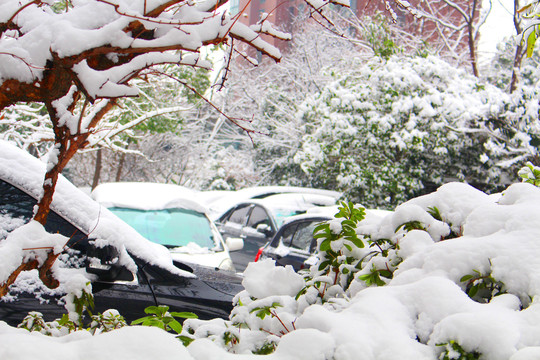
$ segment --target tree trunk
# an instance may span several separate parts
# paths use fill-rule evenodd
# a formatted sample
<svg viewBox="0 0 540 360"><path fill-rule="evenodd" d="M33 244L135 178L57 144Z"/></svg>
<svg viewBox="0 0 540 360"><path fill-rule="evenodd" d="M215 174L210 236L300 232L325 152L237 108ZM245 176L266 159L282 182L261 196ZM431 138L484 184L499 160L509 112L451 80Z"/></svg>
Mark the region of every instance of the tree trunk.
<svg viewBox="0 0 540 360"><path fill-rule="evenodd" d="M479 74L477 64L476 48L474 36L474 23L477 12L478 0L473 0L472 7L471 16L467 25L468 31L468 42L471 62L473 74L478 78Z"/></svg>
<svg viewBox="0 0 540 360"><path fill-rule="evenodd" d="M517 89L517 85L519 82L519 69L521 68L521 64L525 50L520 42L516 48L515 54L512 71L512 75L511 82L509 88L509 92L512 93ZM519 0L514 0L514 12L513 17L514 27L517 34L520 34L522 31L519 13L518 12L519 7L520 9Z"/></svg>
<svg viewBox="0 0 540 360"><path fill-rule="evenodd" d="M95 170L92 184L91 189L94 190L99 183L102 166L102 148L99 148L96 153L96 157Z"/></svg>
<svg viewBox="0 0 540 360"><path fill-rule="evenodd" d="M115 178L116 183L121 181L122 172L125 161L126 153L121 153Z"/></svg>

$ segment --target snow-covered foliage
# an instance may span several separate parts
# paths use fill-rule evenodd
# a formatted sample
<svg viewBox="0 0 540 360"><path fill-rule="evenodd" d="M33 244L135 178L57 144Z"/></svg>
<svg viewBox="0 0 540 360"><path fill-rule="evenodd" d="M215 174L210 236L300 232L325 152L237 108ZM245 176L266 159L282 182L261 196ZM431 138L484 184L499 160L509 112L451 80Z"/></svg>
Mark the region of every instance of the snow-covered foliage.
<svg viewBox="0 0 540 360"><path fill-rule="evenodd" d="M157 359L175 356L187 359L261 359L256 353L271 353L266 359L357 359L360 355L365 359L457 359L536 360L540 355L539 296L540 290L540 251L537 239L540 234L540 224L537 219L540 189L528 183L513 184L500 194L488 195L463 183L447 183L434 193L416 198L399 205L394 212L376 221L366 218L355 225L356 234L363 239L366 247L353 249L353 257L360 260L375 251L356 273L347 290L343 289L326 298L312 297L302 290L319 270L321 263L314 265L308 273L298 274L288 267L276 267L270 259L253 263L246 269L244 281L245 291L239 294L230 321L218 319L207 321L190 319L184 323L184 335L195 340L186 348L170 334L142 327L128 327L92 337L89 332L76 332L61 338L49 338L0 324L0 355L14 360L25 359L35 353L48 354L56 359L69 359L84 353L87 358L100 358L113 352L121 359L146 359L150 353ZM368 282L374 270L392 270L390 276L379 276L380 282ZM342 218L331 221L331 229L339 232ZM384 246L374 245L376 239L386 239ZM334 278L317 280L332 283Z"/></svg>
<svg viewBox="0 0 540 360"><path fill-rule="evenodd" d="M190 320L185 323L185 334L196 339L188 348L197 359L221 348L233 353L270 352L276 349L276 356L293 338L301 344L303 339L314 334L322 341L319 359L357 358L360 353L367 359L393 358L420 359L458 358L460 352L487 359L534 359L538 354L537 296L540 290L537 268L539 264L538 247L535 239L540 229L538 222L534 218L537 211L540 189L527 183L510 185L501 195L489 196L463 183L448 183L434 193L413 199L397 207L393 213L376 223L360 221L355 231L366 241L366 247L353 249L352 257L365 260L346 291L332 276L318 278L319 282L342 288L333 296L313 297L303 290L303 277L311 282L322 266L323 258L306 275L295 274L291 268L274 267L272 259L250 264L245 274L244 285L246 290L236 297L237 304L229 321L210 321ZM369 282L369 273L389 271L389 276L379 276L380 282ZM386 247L375 244L375 239L384 239L394 251L379 252ZM212 351L207 339L214 341ZM268 286L279 281L280 287ZM374 251L378 254L367 256Z"/></svg>
<svg viewBox="0 0 540 360"><path fill-rule="evenodd" d="M356 72L343 74L333 73L334 80L318 93L314 94L301 104L297 116L303 120L303 136L298 149L288 160L289 164L297 164L307 176L306 182L319 187L334 187L348 192L349 197L368 205L386 206L403 201L430 184L441 184L449 179L458 179L472 183L486 189L492 189L514 177L515 170L510 165L537 154L535 138L539 131L537 122L539 93L527 87L511 95L431 56L423 57L392 56L388 61L377 58L365 64L354 64Z"/></svg>

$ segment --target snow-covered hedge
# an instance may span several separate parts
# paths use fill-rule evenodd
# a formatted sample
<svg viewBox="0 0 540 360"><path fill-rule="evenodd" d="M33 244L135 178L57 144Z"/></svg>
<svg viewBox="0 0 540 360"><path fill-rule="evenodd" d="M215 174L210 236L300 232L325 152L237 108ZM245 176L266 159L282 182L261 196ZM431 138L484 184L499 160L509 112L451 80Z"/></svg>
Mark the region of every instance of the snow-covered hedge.
<svg viewBox="0 0 540 360"><path fill-rule="evenodd" d="M364 260L346 289L334 276L323 277L320 271L324 257L305 274L297 274L291 268L275 267L272 259L250 264L246 270L244 284L246 290L239 294L230 321L216 320L211 321L189 320L184 325L185 335L196 339L188 348L196 359L226 357L226 351L241 354L274 352L275 358L316 359L464 359L481 359L498 360L537 359L540 355L540 307L536 297L540 292L540 220L538 220L540 189L528 183L514 184L501 194L488 195L462 183L448 183L434 193L413 199L397 207L393 213L378 221L366 219L357 223L356 232L366 247L353 249L346 255ZM321 296L305 290L314 280L328 284L327 292L334 285L342 288L332 296ZM370 281L370 275L378 271L380 281ZM335 222L330 227L335 234L342 230Z"/></svg>
<svg viewBox="0 0 540 360"><path fill-rule="evenodd" d="M338 188L346 191L348 197L368 206L391 207L419 194L426 185L438 186L453 179L464 180L490 191L515 180L516 167L536 155L540 129L537 121L540 95L534 87L522 87L512 95L453 66L434 56L427 57L395 55L387 59L375 58L367 62L351 62L349 71L344 71L328 68L328 75L334 79L319 92L315 92L299 105L297 116L303 120L303 136L283 167L296 167L301 169L300 181L312 186Z"/></svg>

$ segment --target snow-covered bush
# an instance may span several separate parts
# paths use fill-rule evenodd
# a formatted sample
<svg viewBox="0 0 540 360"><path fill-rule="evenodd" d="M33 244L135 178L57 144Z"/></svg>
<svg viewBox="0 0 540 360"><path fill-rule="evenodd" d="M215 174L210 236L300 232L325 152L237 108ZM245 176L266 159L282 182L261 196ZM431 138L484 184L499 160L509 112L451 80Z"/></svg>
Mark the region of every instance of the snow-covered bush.
<svg viewBox="0 0 540 360"><path fill-rule="evenodd" d="M432 56L422 57L393 56L388 61L376 58L365 64L360 63L352 65L357 72L344 74L332 73L335 80L303 102L297 116L302 118L304 135L295 153L288 158L287 166L296 165L304 174L304 182L315 186L335 188L346 191L348 197L365 205L390 207L421 193L425 187L433 188L451 179L466 181L486 190L496 189L513 177L516 169L507 167L537 153L535 137L539 132L537 121L539 93L523 90L510 95Z"/></svg>
<svg viewBox="0 0 540 360"><path fill-rule="evenodd" d="M371 239L387 239L389 251L380 251L362 264L349 284L335 283L341 289L323 299L301 290L318 272L321 264L314 265L307 274L297 274L289 267L275 267L272 259L248 265L244 280L245 290L238 295L230 320L188 320L184 325L185 335L195 339L188 348L195 358L203 358L203 354L248 353L266 353L275 350L275 354L297 355L296 359L309 359L301 352L291 352L290 342L294 340L301 344L312 339L310 345L317 349L319 359L342 359L357 358L360 353L365 359L485 359L496 360L537 359L540 329L538 323L540 279L537 269L540 265L538 241L540 226L536 215L539 209L540 189L528 183L514 184L501 194L488 195L463 183L449 183L439 188L436 192L413 199L402 204L386 217L361 219L355 226L357 236L367 245ZM367 280L373 266L383 268L393 266L392 276L380 282ZM350 224L351 216L330 221L329 227L334 235L341 231L339 224ZM351 248L354 258L363 258L369 251L369 246ZM471 291L471 285L477 285L478 291L493 290L489 297L479 297ZM344 251L355 242L343 242ZM348 267L339 266L340 272ZM490 282L498 283L492 288Z"/></svg>

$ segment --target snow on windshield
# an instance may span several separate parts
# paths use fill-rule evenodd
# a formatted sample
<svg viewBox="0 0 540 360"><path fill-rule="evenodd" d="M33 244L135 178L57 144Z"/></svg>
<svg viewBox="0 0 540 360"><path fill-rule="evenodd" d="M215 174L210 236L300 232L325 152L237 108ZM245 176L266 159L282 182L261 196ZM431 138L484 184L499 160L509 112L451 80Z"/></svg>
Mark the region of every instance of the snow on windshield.
<svg viewBox="0 0 540 360"><path fill-rule="evenodd" d="M172 184L164 184L139 182L119 182L117 183L108 183L98 185L92 192L92 198L106 207L119 207L146 210L157 210L177 207L187 209L194 210L202 213L206 213L206 208L197 199L197 191L184 187Z"/></svg>

